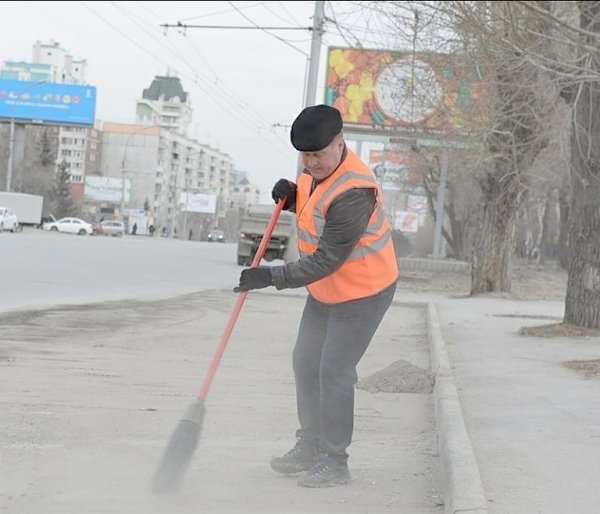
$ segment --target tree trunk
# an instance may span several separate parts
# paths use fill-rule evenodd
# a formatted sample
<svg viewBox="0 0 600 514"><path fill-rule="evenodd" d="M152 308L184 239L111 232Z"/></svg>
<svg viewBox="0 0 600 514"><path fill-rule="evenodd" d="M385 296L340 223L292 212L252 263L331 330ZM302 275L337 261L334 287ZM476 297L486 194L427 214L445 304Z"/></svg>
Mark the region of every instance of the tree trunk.
<svg viewBox="0 0 600 514"><path fill-rule="evenodd" d="M550 213L553 204L552 199L552 194L551 190L547 190L546 192L541 223L541 230L539 238L538 251L538 257L537 262L542 265L545 264L548 254L548 235L550 228Z"/></svg>
<svg viewBox="0 0 600 514"><path fill-rule="evenodd" d="M495 203L486 203L483 207L482 219L479 230L475 239L471 259L471 294L500 291L505 292L510 292L511 286L508 272L511 232L510 227L512 220L509 212L503 206L499 209Z"/></svg>
<svg viewBox="0 0 600 514"><path fill-rule="evenodd" d="M561 186L558 192L559 216L559 240L558 257L560 265L563 269L568 270L569 262L569 249L568 245L569 233L569 211L570 207L569 196L569 189L566 184Z"/></svg>
<svg viewBox="0 0 600 514"><path fill-rule="evenodd" d="M468 233L467 235L468 225L468 220L458 218L455 207L455 201L456 195L452 183L448 183L448 198L446 204L446 212L452 235L445 233L444 236L451 248L455 259L468 260L470 254L467 245Z"/></svg>
<svg viewBox="0 0 600 514"><path fill-rule="evenodd" d="M574 166L574 174L573 181L574 191L572 207L572 220L570 236L570 257L565 305L565 311L564 322L590 328L600 328L600 206L598 202L600 195L600 187L595 183L598 179L586 183L584 176L577 176ZM596 163L596 174L600 171ZM597 99L600 100L600 94Z"/></svg>
<svg viewBox="0 0 600 514"><path fill-rule="evenodd" d="M584 82L580 86L572 111L571 150L571 169L572 201L571 205L570 256L564 322L590 328L600 328L600 201L600 109L600 85L595 82ZM580 21L582 29L600 35L600 2L596 1L578 2L581 16ZM597 74L600 69L597 59L588 59L588 65ZM584 36L586 44L595 44L597 37Z"/></svg>
<svg viewBox="0 0 600 514"><path fill-rule="evenodd" d="M508 60L496 71L496 124L486 142L486 149L491 158L492 166L485 173L480 183L483 195L482 220L475 238L471 259L471 294L490 292L511 292L508 267L514 215L517 211L527 189L523 171L528 169L545 144L545 139L539 136L544 132L541 121L529 107L535 103L536 93L533 86L523 88L523 84L536 84L531 75L535 73L532 67L517 59L513 64Z"/></svg>

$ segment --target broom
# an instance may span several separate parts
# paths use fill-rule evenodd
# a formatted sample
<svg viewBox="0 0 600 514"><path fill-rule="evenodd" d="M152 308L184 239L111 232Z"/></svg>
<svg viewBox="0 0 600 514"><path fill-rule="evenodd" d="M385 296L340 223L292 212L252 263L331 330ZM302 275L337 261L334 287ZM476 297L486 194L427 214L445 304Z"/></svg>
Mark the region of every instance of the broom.
<svg viewBox="0 0 600 514"><path fill-rule="evenodd" d="M205 403L212 381L248 292L243 290L239 294L227 324L211 362L197 399L190 405L174 431L164 453L159 467L152 480L152 492L162 494L174 492L180 487L186 470L199 441L202 424L206 410ZM268 224L250 267L257 267L265 253L273 231L286 200L282 198L277 204Z"/></svg>

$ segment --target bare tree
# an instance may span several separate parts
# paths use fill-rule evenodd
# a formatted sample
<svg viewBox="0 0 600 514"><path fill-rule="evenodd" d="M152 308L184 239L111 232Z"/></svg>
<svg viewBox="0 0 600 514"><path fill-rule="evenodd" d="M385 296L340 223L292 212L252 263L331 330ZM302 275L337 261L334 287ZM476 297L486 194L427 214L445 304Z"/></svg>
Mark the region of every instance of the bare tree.
<svg viewBox="0 0 600 514"><path fill-rule="evenodd" d="M432 51L451 55L453 60L476 70L481 70L485 86L485 113L481 118L468 115L460 136L470 138L473 159L478 159L477 169L471 176L476 179L479 192L471 197L480 201L477 211L469 209L468 221L476 220L478 230L474 233L471 251L471 294L495 291L510 292L509 263L513 248L512 238L515 215L527 194L529 186L527 173L539 153L547 145L549 120L558 96L558 86L548 79L549 72L531 61L531 55L546 51L547 40L538 36L547 32L549 24L545 18L517 2L481 2L447 1L443 2L396 2L390 15L403 43L414 51ZM457 249L462 230L457 227L453 234L447 234L447 238ZM454 193L462 186L460 179L449 176L449 190ZM447 197L446 212L451 215L458 205L452 195ZM439 136L449 144L458 134L447 134ZM546 2L530 2L542 10L549 8ZM379 3L379 9L387 9L390 3ZM431 174L431 183L435 187L435 175ZM435 203L430 202L432 212Z"/></svg>
<svg viewBox="0 0 600 514"><path fill-rule="evenodd" d="M470 260L471 247L477 224L476 206L480 204L481 195L474 179L476 162L471 151L459 150L450 151L446 198L444 210L450 230L442 226L442 235L450 247L450 255L457 259ZM438 155L430 152L420 151L420 158L417 170L422 177L424 190L426 194L429 211L435 221L440 214L436 208L436 199L440 183L440 160Z"/></svg>
<svg viewBox="0 0 600 514"><path fill-rule="evenodd" d="M527 197L518 213L515 244L517 256L525 258L534 263L541 264L548 258L559 259L562 244L566 244L565 237L568 233L568 229L561 220L568 215L568 208L563 212L564 206L560 201L561 194L568 196L570 191L568 186L569 168L569 107L563 100L559 100L548 130L549 144L538 155L534 163L527 173L528 191Z"/></svg>
<svg viewBox="0 0 600 514"><path fill-rule="evenodd" d="M475 236L471 262L471 294L495 291L510 292L509 262L512 251L512 234L515 215L529 188L527 172L548 141L547 132L549 115L558 95L557 88L548 87L544 71L529 62L528 53L520 48L539 50L539 39L532 34L546 30L539 18L512 2L493 2L489 11L481 8L480 3L450 2L450 15L457 30L464 39L466 48L471 48L481 61L486 63L491 75L488 125L482 134L481 171L479 181L483 200L480 209L480 229ZM515 48L513 41L518 41L519 48Z"/></svg>
<svg viewBox="0 0 600 514"><path fill-rule="evenodd" d="M576 91L570 98L572 103L571 162L571 173L572 199L570 213L570 256L564 322L587 327L600 328L600 201L600 111L598 107L600 103L600 54L598 49L600 41L600 1L582 1L577 2L580 11L579 50L578 61L588 73L589 79L580 81L577 86Z"/></svg>

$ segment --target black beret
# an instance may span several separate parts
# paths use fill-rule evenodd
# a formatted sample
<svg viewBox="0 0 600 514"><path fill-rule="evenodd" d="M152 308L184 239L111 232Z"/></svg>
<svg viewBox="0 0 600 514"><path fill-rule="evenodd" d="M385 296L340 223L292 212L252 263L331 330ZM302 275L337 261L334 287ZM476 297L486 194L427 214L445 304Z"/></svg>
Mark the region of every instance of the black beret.
<svg viewBox="0 0 600 514"><path fill-rule="evenodd" d="M333 107L326 105L309 106L302 110L293 123L291 129L290 138L293 146L299 151L309 152L318 151L326 147L333 140L335 136L341 133L343 126L342 117L340 111Z"/></svg>

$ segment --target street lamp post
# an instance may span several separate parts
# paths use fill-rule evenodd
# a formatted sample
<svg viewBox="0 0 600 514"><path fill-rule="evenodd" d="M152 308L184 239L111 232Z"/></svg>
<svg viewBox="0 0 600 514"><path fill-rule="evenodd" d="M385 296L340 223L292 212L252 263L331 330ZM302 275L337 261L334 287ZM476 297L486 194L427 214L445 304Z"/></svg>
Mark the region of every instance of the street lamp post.
<svg viewBox="0 0 600 514"><path fill-rule="evenodd" d="M14 157L15 129L15 113L16 103L12 108L12 114L10 122L9 145L7 167L6 192L11 192L12 186L12 180ZM31 88L37 85L46 83L46 80L42 80L30 84L16 94L17 99Z"/></svg>
<svg viewBox="0 0 600 514"><path fill-rule="evenodd" d="M9 146L7 168L6 191L11 193L11 187L13 164L14 142L15 123L14 110L13 108L13 113L11 117L10 125Z"/></svg>
<svg viewBox="0 0 600 514"><path fill-rule="evenodd" d="M125 181L125 170L122 166L121 171L122 189L121 193L120 212L120 216L121 220L124 224L125 221L124 219L125 197L126 192Z"/></svg>
<svg viewBox="0 0 600 514"><path fill-rule="evenodd" d="M189 199L189 189L186 185L185 194L185 204L184 211L183 226L182 233L181 237L184 238L186 237L187 225L187 218Z"/></svg>

